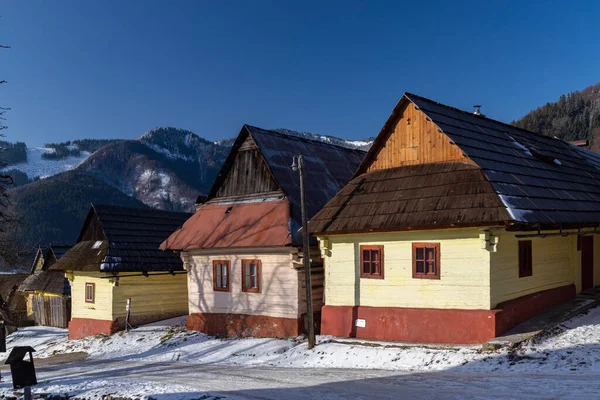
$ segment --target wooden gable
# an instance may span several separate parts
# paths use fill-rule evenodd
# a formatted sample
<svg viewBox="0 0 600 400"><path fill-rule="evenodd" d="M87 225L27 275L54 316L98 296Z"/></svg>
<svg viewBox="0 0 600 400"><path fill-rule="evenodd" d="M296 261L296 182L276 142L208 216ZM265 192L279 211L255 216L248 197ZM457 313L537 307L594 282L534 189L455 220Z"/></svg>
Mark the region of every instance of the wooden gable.
<svg viewBox="0 0 600 400"><path fill-rule="evenodd" d="M78 243L82 241L93 241L107 240L106 236L104 232L96 214L93 207L92 207L84 223L84 225L77 241Z"/></svg>
<svg viewBox="0 0 600 400"><path fill-rule="evenodd" d="M245 196L278 191L279 187L268 168L266 163L251 135L248 135L244 142L240 146L233 162L222 183L216 191L216 198Z"/></svg>
<svg viewBox="0 0 600 400"><path fill-rule="evenodd" d="M45 260L47 256L47 252L46 252L41 248L39 248L36 254L36 256L34 260L32 269L31 273L39 272L43 270L44 268Z"/></svg>
<svg viewBox="0 0 600 400"><path fill-rule="evenodd" d="M370 172L402 166L426 164L449 161L456 161L471 162L465 154L420 110L412 102L402 99L391 118L382 131L371 152L366 158L367 164L361 167L362 172Z"/></svg>

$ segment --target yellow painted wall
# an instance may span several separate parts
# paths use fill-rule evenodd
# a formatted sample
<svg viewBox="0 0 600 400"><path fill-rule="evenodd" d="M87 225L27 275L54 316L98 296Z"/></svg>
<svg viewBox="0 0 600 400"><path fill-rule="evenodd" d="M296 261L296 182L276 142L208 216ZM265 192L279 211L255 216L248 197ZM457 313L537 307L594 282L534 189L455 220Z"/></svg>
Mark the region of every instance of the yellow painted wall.
<svg viewBox="0 0 600 400"><path fill-rule="evenodd" d="M102 276L109 276L99 272L86 272L74 271L71 284L72 304L72 318L83 318L105 320L113 320L112 303L113 305L113 286L108 279L101 279ZM85 303L85 283L95 283L95 303Z"/></svg>
<svg viewBox="0 0 600 400"><path fill-rule="evenodd" d="M119 285L115 286L109 279L101 279L101 277L111 275L93 272L74 272L71 284L72 296L72 318L86 318L112 321L120 317L124 317L126 313L126 298L132 298L131 316L167 314L172 315L184 315L188 313L187 279L185 274L129 277L123 277L119 279ZM87 282L95 284L95 303L85 303L85 286Z"/></svg>
<svg viewBox="0 0 600 400"><path fill-rule="evenodd" d="M299 318L298 278L301 274L296 271L292 262L292 254L250 254L226 255L184 255L183 259L187 266L188 272L189 313L227 313L270 316L274 317L293 318ZM242 292L242 271L241 263L242 259L260 259L262 267L261 293L252 293ZM230 260L230 292L214 292L212 260Z"/></svg>
<svg viewBox="0 0 600 400"><path fill-rule="evenodd" d="M126 312L126 298L132 298L131 316L162 314L169 314L180 313L180 315L187 315L188 310L187 277L185 273L176 275L161 275L145 277L144 276L120 278L119 285L113 288L113 301L112 299L113 310L112 314L114 319L125 316Z"/></svg>
<svg viewBox="0 0 600 400"><path fill-rule="evenodd" d="M499 238L498 251L491 254L491 303L493 307L502 302L544 290L576 283L577 291L581 291L581 252L577 252L577 236L551 236L544 238L529 238L520 240L532 240L532 276L519 278L518 265L518 239L513 232L499 231L497 234Z"/></svg>
<svg viewBox="0 0 600 400"><path fill-rule="evenodd" d="M424 231L333 236L329 238L330 250L325 255L325 305L360 305L364 306L460 309L490 309L490 253L481 247L478 229L457 229L441 231ZM412 242L440 242L441 280L413 279L412 274ZM359 245L384 245L384 279L360 279L360 266Z"/></svg>

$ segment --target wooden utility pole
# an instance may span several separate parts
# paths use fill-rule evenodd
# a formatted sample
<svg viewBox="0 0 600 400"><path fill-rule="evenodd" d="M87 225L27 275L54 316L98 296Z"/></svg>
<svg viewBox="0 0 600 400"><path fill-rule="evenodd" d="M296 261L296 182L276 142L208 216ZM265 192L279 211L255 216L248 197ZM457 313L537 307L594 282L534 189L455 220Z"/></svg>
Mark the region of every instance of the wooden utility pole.
<svg viewBox="0 0 600 400"><path fill-rule="evenodd" d="M307 216L305 196L304 177L304 164L302 155L299 155L293 158L292 170L299 172L301 203L302 232L303 240L303 250L304 254L303 258L306 286L307 319L308 323L308 349L313 349L315 345L314 316L313 312L312 291L311 275L310 256L310 249L309 236L307 224Z"/></svg>

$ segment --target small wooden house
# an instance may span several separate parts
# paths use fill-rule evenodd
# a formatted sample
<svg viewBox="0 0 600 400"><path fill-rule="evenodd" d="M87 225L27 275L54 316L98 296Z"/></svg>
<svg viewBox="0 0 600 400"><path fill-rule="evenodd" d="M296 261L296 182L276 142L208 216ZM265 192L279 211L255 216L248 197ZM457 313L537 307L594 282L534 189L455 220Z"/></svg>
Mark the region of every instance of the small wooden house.
<svg viewBox="0 0 600 400"><path fill-rule="evenodd" d="M160 243L185 222L192 214L104 205L92 205L76 243L63 257L49 268L55 271L63 271L71 283L72 317L69 323L69 339L78 338L102 333L109 334L125 327L126 301L130 299L130 324L136 325L187 314L187 282L181 259L176 254L159 250Z"/></svg>
<svg viewBox="0 0 600 400"><path fill-rule="evenodd" d="M322 311L322 333L337 336L417 342L476 343L492 339L550 306L560 303L600 283L600 241L596 235L600 219L600 156L558 139L527 131L475 114L452 108L406 92L396 106L352 180L310 221L309 228L318 238L325 263L326 303Z"/></svg>
<svg viewBox="0 0 600 400"><path fill-rule="evenodd" d="M27 304L27 318L39 325L66 328L70 319L71 303L71 294L69 281L65 277L63 272L47 270L53 265L73 246L59 246L55 245L38 249L33 263L32 272L19 287L19 292L25 297Z"/></svg>
<svg viewBox="0 0 600 400"><path fill-rule="evenodd" d="M294 155L304 155L305 164L306 198L308 216L312 216L346 183L364 156L364 152L245 125L236 140L204 203L199 206L194 216L164 242L162 247L180 252L188 273L189 308L188 329L219 335L273 337L295 336L304 332L306 311L305 278L302 262L302 239L298 231L301 225L299 175L290 168ZM322 302L323 271L315 240L312 249L312 276L314 311L318 316Z"/></svg>
<svg viewBox="0 0 600 400"><path fill-rule="evenodd" d="M27 274L0 274L0 313L13 323L20 326L26 323L27 319L27 309L25 300L18 292L18 288L29 275Z"/></svg>

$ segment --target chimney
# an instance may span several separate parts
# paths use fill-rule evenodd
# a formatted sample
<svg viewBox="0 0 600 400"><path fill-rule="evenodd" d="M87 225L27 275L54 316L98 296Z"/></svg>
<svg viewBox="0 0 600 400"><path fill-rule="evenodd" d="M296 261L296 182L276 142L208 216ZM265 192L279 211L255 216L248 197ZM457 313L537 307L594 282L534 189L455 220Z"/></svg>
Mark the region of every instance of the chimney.
<svg viewBox="0 0 600 400"><path fill-rule="evenodd" d="M481 105L474 105L474 110L473 114L478 115L482 115L480 111Z"/></svg>

